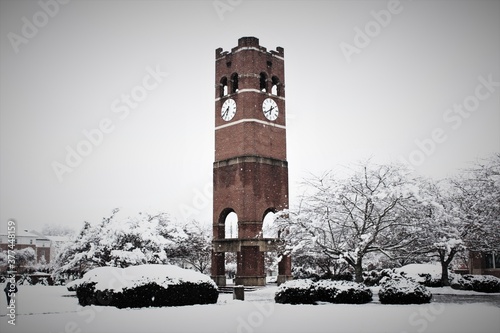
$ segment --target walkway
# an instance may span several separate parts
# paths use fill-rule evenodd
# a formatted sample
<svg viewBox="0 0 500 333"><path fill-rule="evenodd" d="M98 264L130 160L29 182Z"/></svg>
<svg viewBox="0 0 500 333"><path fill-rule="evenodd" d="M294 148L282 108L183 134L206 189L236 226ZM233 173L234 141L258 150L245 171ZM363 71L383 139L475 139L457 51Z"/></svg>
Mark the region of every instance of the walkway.
<svg viewBox="0 0 500 333"><path fill-rule="evenodd" d="M475 303L486 303L494 305L497 307L500 307L500 296L498 293L493 295L484 294L478 295L463 295L441 294L433 294L433 302L444 303L466 304Z"/></svg>

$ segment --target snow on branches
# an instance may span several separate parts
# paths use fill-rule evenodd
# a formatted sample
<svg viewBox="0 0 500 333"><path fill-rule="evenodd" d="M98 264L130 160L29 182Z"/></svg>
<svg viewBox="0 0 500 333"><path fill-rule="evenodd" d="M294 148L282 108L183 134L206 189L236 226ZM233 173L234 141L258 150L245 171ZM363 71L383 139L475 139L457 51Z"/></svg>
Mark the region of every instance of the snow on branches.
<svg viewBox="0 0 500 333"><path fill-rule="evenodd" d="M362 281L362 268L363 260L369 253L378 252L387 253L410 244L416 239L412 229L418 228L414 214L418 209L415 196L416 182L403 167L376 165L366 163L355 169L348 178L337 178L330 173L308 180L306 184L311 193L304 196L298 213L286 212L280 214L277 220L278 228L285 229L284 238L288 241L289 249L292 253L305 248L310 252L318 252L337 261L344 261L354 269L357 281Z"/></svg>
<svg viewBox="0 0 500 333"><path fill-rule="evenodd" d="M123 267L142 264L165 264L169 262L167 256L168 251L173 249L187 238L186 233L180 228L170 223L168 215L164 213L153 215L139 213L138 216L119 219L116 216L119 210L115 209L109 217L104 218L100 224L95 225L85 222L83 228L75 238L60 254L57 259L59 266L55 273L59 274L69 272L81 274L93 268L102 266Z"/></svg>
<svg viewBox="0 0 500 333"><path fill-rule="evenodd" d="M306 190L298 210L279 212L275 223L288 252L295 257L313 258L315 262L345 262L354 270L356 281L361 281L363 265L369 259L384 255L391 260L403 264L436 260L442 265L442 284L448 285L448 268L457 254L467 249L486 252L500 252L500 155L496 155L464 171L457 177L438 182L414 176L402 166L392 165L375 165L369 162L359 165L346 177L328 173L305 180Z"/></svg>

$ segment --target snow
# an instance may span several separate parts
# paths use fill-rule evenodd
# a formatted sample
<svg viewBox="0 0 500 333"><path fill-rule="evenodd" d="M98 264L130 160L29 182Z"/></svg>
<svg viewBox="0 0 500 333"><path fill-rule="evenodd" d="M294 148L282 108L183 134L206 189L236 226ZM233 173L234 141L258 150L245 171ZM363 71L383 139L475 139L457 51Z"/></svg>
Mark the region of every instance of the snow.
<svg viewBox="0 0 500 333"><path fill-rule="evenodd" d="M376 301L363 305L329 304L315 305L296 305L276 304L273 300L277 287L268 287L245 293L245 301L232 300L232 294L221 294L217 304L176 307L132 309L118 309L111 307L92 306L82 307L78 305L76 297L69 297L75 292L68 292L65 287L21 286L18 291L16 325L12 326L7 323L5 296L0 299L0 332L38 332L68 333L101 332L120 333L135 332L224 332L249 333L270 332L274 333L285 332L289 333L302 332L320 333L345 332L408 332L467 332L486 333L497 332L500 325L500 308L484 304L455 304L435 303L420 305L383 305Z"/></svg>
<svg viewBox="0 0 500 333"><path fill-rule="evenodd" d="M311 288L314 283L311 279L299 279L297 280L291 280L286 282L279 287L278 290L282 290L290 288L297 289L301 289L306 290Z"/></svg>
<svg viewBox="0 0 500 333"><path fill-rule="evenodd" d="M102 267L96 268L88 272L80 279L71 282L68 286L71 287L84 283L97 282L95 289L103 291L107 289L119 292L126 288L130 288L143 285L152 282L154 282L160 286L165 287L172 284L178 284L181 282L189 282L196 283L207 282L216 286L216 284L206 275L193 270L184 269L174 265L168 265L150 264L148 265L130 266L126 268L108 267Z"/></svg>
<svg viewBox="0 0 500 333"><path fill-rule="evenodd" d="M486 294L482 292L479 292L471 290L462 290L454 289L448 286L446 287L425 287L434 295L467 295L471 296L474 295L478 296L479 295L483 295L500 296L500 293L488 293Z"/></svg>
<svg viewBox="0 0 500 333"><path fill-rule="evenodd" d="M398 279L391 279L385 282L380 286L379 293L379 297L382 302L386 304L397 304L428 303L432 298L432 294L427 288L412 280L404 278L400 278Z"/></svg>
<svg viewBox="0 0 500 333"><path fill-rule="evenodd" d="M429 274L433 280L437 280L441 279L442 270L441 265L431 264L410 264L393 270L397 273L404 273L406 277L410 278L418 282L425 282L425 277L419 276L419 274Z"/></svg>
<svg viewBox="0 0 500 333"><path fill-rule="evenodd" d="M441 275L442 269L440 265L432 264L410 264L405 266L398 268L395 269L396 272L403 272L410 276L418 276L418 274L429 274L433 275L437 274Z"/></svg>
<svg viewBox="0 0 500 333"><path fill-rule="evenodd" d="M426 288L415 282L407 279L402 278L400 279L391 279L387 281L382 286L393 287L402 292L413 292L418 289L424 290L428 288Z"/></svg>
<svg viewBox="0 0 500 333"><path fill-rule="evenodd" d="M335 288L339 290L346 291L348 291L352 289L361 290L365 289L366 287L357 283L349 281L332 281L331 285Z"/></svg>

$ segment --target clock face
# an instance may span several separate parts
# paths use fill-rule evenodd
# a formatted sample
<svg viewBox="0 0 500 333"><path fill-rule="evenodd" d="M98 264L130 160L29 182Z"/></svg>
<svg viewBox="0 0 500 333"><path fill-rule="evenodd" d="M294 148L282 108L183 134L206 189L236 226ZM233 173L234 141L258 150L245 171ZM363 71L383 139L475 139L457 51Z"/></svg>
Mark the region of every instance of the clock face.
<svg viewBox="0 0 500 333"><path fill-rule="evenodd" d="M276 120L278 116L279 112L278 106L274 100L270 98L266 98L263 103L262 105L262 109L264 114L266 118L272 121Z"/></svg>
<svg viewBox="0 0 500 333"><path fill-rule="evenodd" d="M221 117L226 121L230 121L234 116L236 112L236 102L232 99L227 99L223 104L221 110Z"/></svg>

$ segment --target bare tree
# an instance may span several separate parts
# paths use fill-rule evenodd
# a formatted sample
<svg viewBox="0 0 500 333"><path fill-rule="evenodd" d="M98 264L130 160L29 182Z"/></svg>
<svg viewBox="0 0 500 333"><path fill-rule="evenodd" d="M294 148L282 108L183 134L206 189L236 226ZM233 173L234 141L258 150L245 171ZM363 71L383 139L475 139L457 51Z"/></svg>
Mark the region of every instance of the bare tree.
<svg viewBox="0 0 500 333"><path fill-rule="evenodd" d="M497 155L461 172L462 173L457 177L439 182L434 182L430 180L420 181L418 190L413 192L420 202L418 213L419 227L413 230L418 237L411 247L405 247L398 250L396 254L399 258L413 258L420 257L435 258L440 262L442 270L441 279L441 285L449 285L449 278L448 273L450 264L468 250L489 252L500 250L500 156Z"/></svg>
<svg viewBox="0 0 500 333"><path fill-rule="evenodd" d="M200 272L205 274L208 273L211 263L211 252L212 248L211 239L211 230L209 225L204 225L196 221L193 221L182 227L183 231L187 236L174 248L168 252L169 258L174 262L178 261L178 265L182 262L190 264L195 269Z"/></svg>
<svg viewBox="0 0 500 333"><path fill-rule="evenodd" d="M409 172L400 166L393 166L376 165L366 162L355 169L348 178L335 177L330 173L307 180L307 186L312 193L304 195L300 209L296 212L286 211L279 214L277 226L282 230L281 234L290 253L306 248L311 252L319 252L334 260L346 262L354 269L356 281L362 282L363 259L370 253L379 252L390 256L392 251L408 246L418 239L413 230L418 228L416 217L419 202L414 195L416 180L411 177Z"/></svg>
<svg viewBox="0 0 500 333"><path fill-rule="evenodd" d="M458 215L465 223L463 239L468 249L472 251L492 252L493 251L500 252L500 154L496 154L487 159L475 163L474 166L463 171L460 176L450 180L453 187L452 201L456 202Z"/></svg>
<svg viewBox="0 0 500 333"><path fill-rule="evenodd" d="M446 182L436 182L429 180L422 180L419 187L418 196L420 203L420 209L417 213L419 224L419 228L415 230L415 234L418 235L418 239L411 247L400 249L399 255L404 254L408 257L425 257L429 259L437 259L441 266L441 285L449 285L449 279L448 272L450 264L456 257L456 255L463 252L466 248L463 239L466 225L463 220L457 214L456 205L451 195L452 192Z"/></svg>

